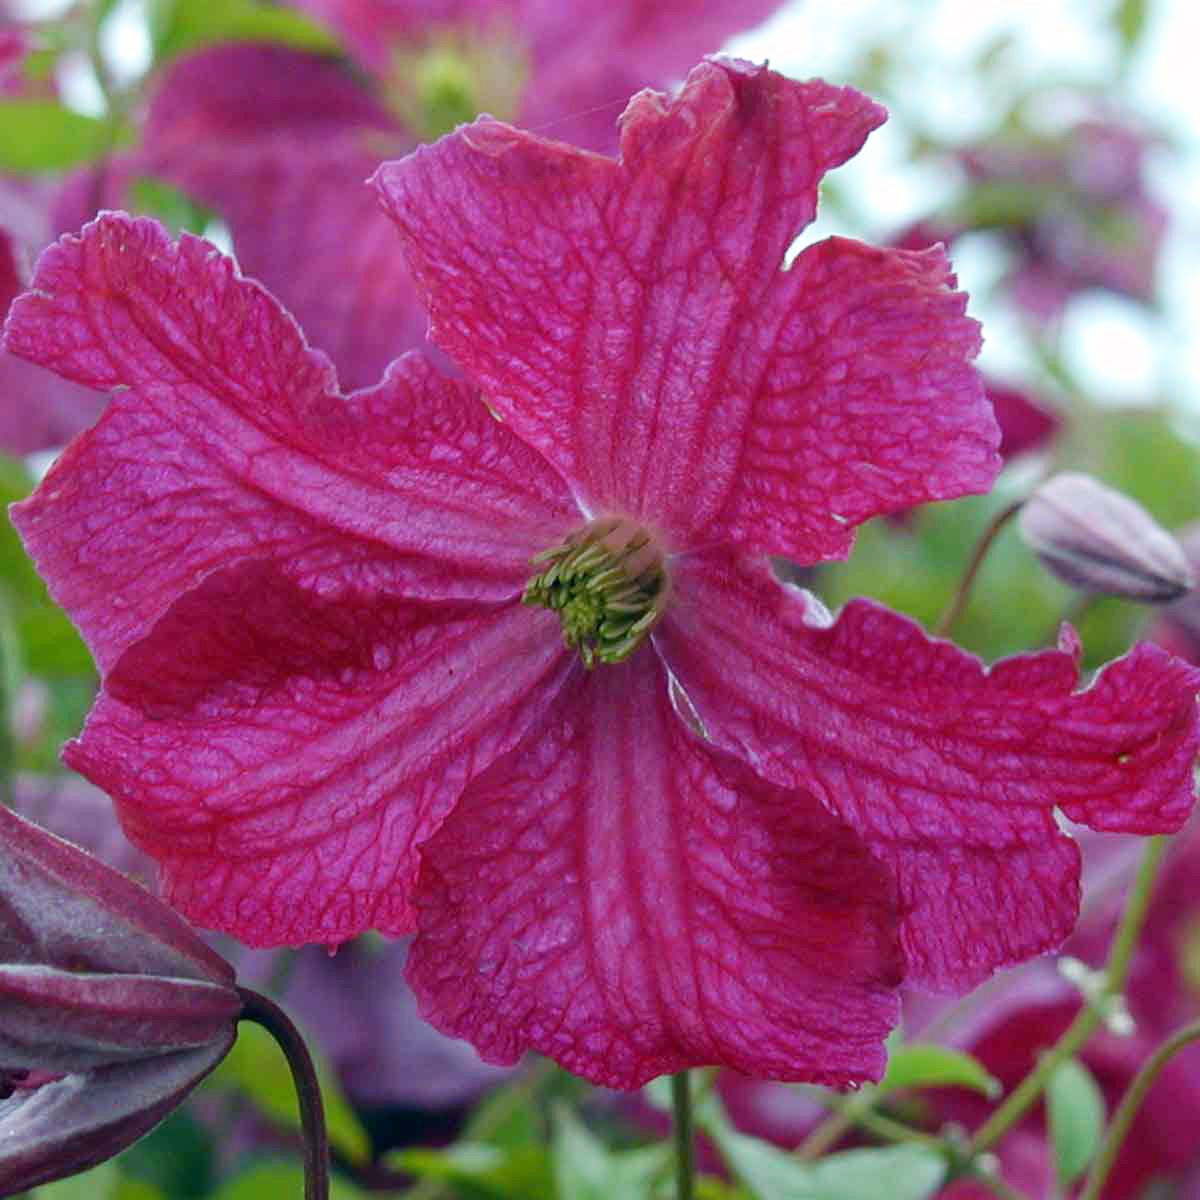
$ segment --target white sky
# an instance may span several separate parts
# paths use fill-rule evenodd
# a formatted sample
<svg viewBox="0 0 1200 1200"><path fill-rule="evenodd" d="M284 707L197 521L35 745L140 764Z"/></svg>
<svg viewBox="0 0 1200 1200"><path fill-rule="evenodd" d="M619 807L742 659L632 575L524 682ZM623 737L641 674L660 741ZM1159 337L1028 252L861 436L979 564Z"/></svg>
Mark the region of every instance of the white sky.
<svg viewBox="0 0 1200 1200"><path fill-rule="evenodd" d="M951 140L968 140L991 129L997 107L970 64L1002 34L1014 39L1004 76L1036 87L1079 79L1111 87L1117 61L1116 40L1104 28L1109 0L796 0L761 29L736 40L729 49L753 60L767 59L785 74L843 81L866 45L877 44L911 65L912 91L893 101L893 109L916 114L933 131ZM1132 302L1099 294L1074 301L1063 329L1063 348L1070 367L1087 392L1101 403L1140 403L1162 397L1196 415L1200 432L1200 103L1195 50L1200 41L1200 4L1195 0L1151 0L1151 21L1131 71L1127 93L1136 111L1171 137L1179 155L1158 154L1150 169L1154 190L1173 215L1158 279L1164 315L1148 314ZM883 127L856 160L838 173L876 232L888 231L927 210L946 186L935 174L907 162L905 139ZM969 244L955 251L955 263L963 286L981 299L972 302L989 338L981 362L1001 370L1021 367L1023 351L1013 325L982 298L1002 265ZM814 232L829 233L838 226L827 218Z"/></svg>

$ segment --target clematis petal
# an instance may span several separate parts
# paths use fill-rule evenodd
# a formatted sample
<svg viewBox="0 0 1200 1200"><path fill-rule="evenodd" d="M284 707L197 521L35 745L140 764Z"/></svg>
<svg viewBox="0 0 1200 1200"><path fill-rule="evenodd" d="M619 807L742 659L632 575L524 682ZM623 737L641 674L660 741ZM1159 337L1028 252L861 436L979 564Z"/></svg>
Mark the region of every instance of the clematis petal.
<svg viewBox="0 0 1200 1200"><path fill-rule="evenodd" d="M409 894L416 872L416 848L443 820L469 779L521 739L572 669L554 614L513 604L498 607L429 605L344 588L331 594L299 586L273 564L253 560L215 573L176 602L151 633L129 648L111 671L80 739L65 749L66 762L113 796L129 838L159 861L165 898L195 923L224 930L253 945L343 941L368 927L396 935L411 928Z"/></svg>
<svg viewBox="0 0 1200 1200"><path fill-rule="evenodd" d="M995 968L1056 945L1072 927L1078 908L1078 850L1055 826L1053 807L1094 828L1145 833L1177 830L1193 805L1192 768L1200 738L1196 702L1200 671L1144 644L1106 669L1080 693L1075 654L1051 650L985 666L949 643L931 640L914 622L868 601L852 601L834 624L823 627L802 594L775 583L765 564L714 553L677 561L673 604L655 639L713 740L749 761L757 772L781 785L811 789L895 871L906 913L902 938L914 981L936 987L973 985Z"/></svg>
<svg viewBox="0 0 1200 1200"><path fill-rule="evenodd" d="M755 1075L840 1084L878 1076L884 1064L881 1040L895 1019L899 960L891 882L855 836L809 796L776 788L693 736L671 709L665 671L645 650L619 669L603 668L563 689L553 719L467 789L453 815L422 849L417 935L407 971L425 1016L446 1033L469 1039L489 1062L510 1063L531 1047L593 1081L618 1088L635 1088L653 1076L700 1064L721 1063Z"/></svg>
<svg viewBox="0 0 1200 1200"><path fill-rule="evenodd" d="M161 1121L224 1057L235 1039L231 1024L228 1033L218 1042L203 1047L101 1068L87 1074L72 1074L0 1101L0 1174L5 1188L20 1191L85 1169L107 1159L133 1143Z"/></svg>
<svg viewBox="0 0 1200 1200"><path fill-rule="evenodd" d="M749 64L713 61L696 68L676 101L646 91L633 99L622 120L621 159L608 160L483 119L398 163L385 164L374 177L431 306L432 338L475 378L514 429L558 467L593 509L613 508L650 519L678 548L734 536L757 548L808 561L848 551L852 524L880 511L987 487L995 473L998 433L969 362L980 341L940 252L880 251L838 239L811 246L788 271L782 269L790 242L813 217L820 178L857 151L884 111L854 91L791 81Z"/></svg>
<svg viewBox="0 0 1200 1200"><path fill-rule="evenodd" d="M58 600L82 629L103 670L180 595L210 572L250 556L272 556L300 579L370 576L376 588L444 598L508 598L521 591L531 556L579 518L561 479L493 417L464 384L444 379L419 354L400 359L377 388L341 397L327 359L307 348L294 322L272 297L204 242L185 234L176 247L153 221L111 215L51 248L39 262L34 291L16 301L6 334L9 348L94 386L124 386L97 427L69 447L31 499L14 509L14 521Z"/></svg>
<svg viewBox="0 0 1200 1200"><path fill-rule="evenodd" d="M394 356L424 344L427 318L390 225L365 181L384 158L406 152L414 143L350 72L329 58L263 45L224 45L185 57L167 70L151 101L141 150L134 156L132 169L169 180L219 213L229 228L240 265L247 274L262 280L297 318L311 343L331 356L344 387L373 385Z"/></svg>

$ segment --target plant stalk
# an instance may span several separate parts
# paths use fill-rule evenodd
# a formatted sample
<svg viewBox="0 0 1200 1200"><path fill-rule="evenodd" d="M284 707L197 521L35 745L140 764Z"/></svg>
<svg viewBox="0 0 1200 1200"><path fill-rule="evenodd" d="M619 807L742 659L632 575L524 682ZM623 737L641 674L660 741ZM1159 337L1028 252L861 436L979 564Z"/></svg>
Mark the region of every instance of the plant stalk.
<svg viewBox="0 0 1200 1200"><path fill-rule="evenodd" d="M1153 887L1168 843L1165 836L1150 838L1144 852L1133 887L1114 938L1104 970L1104 982L1097 996L1082 1009L1060 1039L1011 1093L977 1132L969 1147L969 1156L973 1158L994 1146L1008 1129L1027 1112L1042 1094L1050 1077L1061 1063L1078 1052L1103 1020L1105 1003L1120 993L1125 984L1137 939L1145 920Z"/></svg>
<svg viewBox="0 0 1200 1200"><path fill-rule="evenodd" d="M302 1036L283 1010L267 997L250 989L239 986L237 991L244 1004L239 1019L253 1021L266 1029L280 1046L291 1070L297 1094L304 1145L305 1200L329 1200L329 1152L323 1103L314 1065Z"/></svg>
<svg viewBox="0 0 1200 1200"><path fill-rule="evenodd" d="M685 1070L671 1076L671 1087L673 1122L673 1138L675 1153L676 1200L694 1200L694 1124L689 1072Z"/></svg>
<svg viewBox="0 0 1200 1200"><path fill-rule="evenodd" d="M977 541L973 554L955 593L935 625L933 632L936 637L947 637L968 602L975 582L987 554L996 538L1006 524L1022 507L1024 499L1012 503L999 511L991 520Z"/></svg>
<svg viewBox="0 0 1200 1200"><path fill-rule="evenodd" d="M1187 1045L1200 1040L1200 1022L1196 1022L1179 1030L1165 1041L1142 1067L1122 1097L1110 1123L1100 1150L1093 1162L1080 1200L1100 1200L1102 1190L1122 1145L1147 1093L1171 1058Z"/></svg>

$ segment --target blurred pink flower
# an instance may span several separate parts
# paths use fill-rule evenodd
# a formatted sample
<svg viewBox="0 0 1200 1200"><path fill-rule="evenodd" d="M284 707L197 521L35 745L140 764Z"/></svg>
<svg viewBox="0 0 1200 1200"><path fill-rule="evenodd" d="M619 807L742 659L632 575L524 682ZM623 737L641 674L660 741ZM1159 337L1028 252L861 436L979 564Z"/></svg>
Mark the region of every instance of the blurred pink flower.
<svg viewBox="0 0 1200 1200"><path fill-rule="evenodd" d="M985 391L1001 431L1000 454L1005 461L1024 453L1041 449L1049 444L1060 431L1062 418L1040 399L1025 389L1016 387L985 377Z"/></svg>
<svg viewBox="0 0 1200 1200"><path fill-rule="evenodd" d="M241 268L267 285L298 318L312 344L331 355L344 387L373 385L394 356L425 344L426 316L390 227L365 180L383 162L484 112L598 151L615 150L614 121L629 94L648 84L667 85L733 34L769 16L781 0L611 0L603 4L542 0L311 0L306 6L340 32L357 60L358 71L337 60L278 47L243 45L214 47L171 65L156 86L145 124L142 149L110 171L109 208L134 208L127 186L142 174L167 179L215 210L228 223ZM59 229L75 228L93 214L88 210L60 218Z"/></svg>
<svg viewBox="0 0 1200 1200"><path fill-rule="evenodd" d="M991 668L866 600L831 620L815 600L774 580L767 555L808 563L848 554L855 525L878 513L988 487L997 469L996 430L970 362L980 341L942 253L877 250L839 237L813 244L781 270L794 236L813 218L820 176L855 153L884 113L859 94L729 61L698 66L675 101L643 92L627 108L616 162L484 119L380 172L376 181L431 310L433 336L472 380L443 378L416 353L397 360L377 387L347 395L273 298L195 237L173 246L153 222L109 215L49 251L7 328L8 346L78 380L124 386L96 428L71 447L14 519L56 595L84 631L104 674L103 693L67 760L115 797L128 834L160 862L167 895L192 918L258 944L344 941L367 927L416 932L407 972L427 1018L501 1064L534 1047L590 1079L624 1088L695 1063L722 1063L759 1075L840 1083L879 1076L899 980L957 988L1060 942L1076 919L1078 852L1056 825L1054 807L1099 829L1174 830L1191 811L1198 672L1142 646L1079 691L1075 644Z"/></svg>

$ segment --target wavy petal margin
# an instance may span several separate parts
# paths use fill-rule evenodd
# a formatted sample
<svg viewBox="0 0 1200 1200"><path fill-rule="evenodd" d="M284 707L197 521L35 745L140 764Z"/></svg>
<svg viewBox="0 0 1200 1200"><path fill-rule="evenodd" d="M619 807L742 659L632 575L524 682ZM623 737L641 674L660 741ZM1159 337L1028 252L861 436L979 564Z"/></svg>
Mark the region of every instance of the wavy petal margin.
<svg viewBox="0 0 1200 1200"><path fill-rule="evenodd" d="M782 786L809 789L854 829L895 874L906 916L901 933L913 983L939 988L971 987L995 969L1056 946L1072 928L1078 911L1079 850L1057 826L1053 809L1094 828L1147 834L1176 831L1194 806L1193 767L1200 741L1200 671L1145 644L1106 668L1081 692L1075 654L1052 650L1006 660L989 668L948 642L931 640L915 622L869 601L853 601L832 625L823 625L803 595L774 581L766 564L714 554L677 563L673 606L655 638L712 739Z"/></svg>

